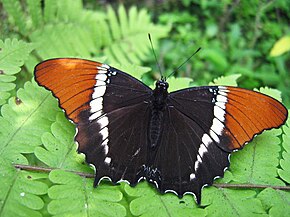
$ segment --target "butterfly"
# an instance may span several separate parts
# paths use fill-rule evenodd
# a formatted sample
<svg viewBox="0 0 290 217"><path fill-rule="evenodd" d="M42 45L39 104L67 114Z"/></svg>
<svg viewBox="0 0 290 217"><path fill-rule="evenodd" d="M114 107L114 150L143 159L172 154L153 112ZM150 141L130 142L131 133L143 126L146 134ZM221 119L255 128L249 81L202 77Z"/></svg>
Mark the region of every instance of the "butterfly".
<svg viewBox="0 0 290 217"><path fill-rule="evenodd" d="M169 85L164 78L157 80L153 90L140 81L120 70L105 64L88 60L73 58L59 58L43 61L35 67L35 78L38 84L51 91L58 100L67 117L76 125L77 131L75 139L78 144L78 151L85 154L87 163L94 165L96 171L94 183L95 188L103 178L108 178L114 183L125 181L134 187L141 179L146 179L149 183L153 183L161 193L173 192L180 197L187 193L194 195L198 205L201 201L201 191L204 185L212 185L215 177L223 177L224 172L229 166L229 156L233 151L241 149L257 135L267 129L277 128L284 124L288 115L287 110L279 101L260 93L240 88L227 86L214 86L192 87L168 93Z"/></svg>

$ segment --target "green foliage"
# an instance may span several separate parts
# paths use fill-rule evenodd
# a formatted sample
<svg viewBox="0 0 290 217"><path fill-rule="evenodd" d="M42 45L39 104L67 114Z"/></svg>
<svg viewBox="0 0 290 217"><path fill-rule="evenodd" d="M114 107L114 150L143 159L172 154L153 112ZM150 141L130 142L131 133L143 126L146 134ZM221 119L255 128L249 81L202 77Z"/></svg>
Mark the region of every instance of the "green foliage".
<svg viewBox="0 0 290 217"><path fill-rule="evenodd" d="M47 178L47 174L38 174L36 173L17 170L12 166L10 162L0 157L0 174L1 172L0 180L1 184L0 191L0 216L12 216L31 217L42 216L40 210L44 207L44 203L40 196L41 195L47 194L48 186L40 180Z"/></svg>
<svg viewBox="0 0 290 217"><path fill-rule="evenodd" d="M37 147L34 149L34 153L37 158L48 166L52 168L59 168L68 170L73 171L91 171L87 166L83 164L84 160L83 156L76 153L77 147L73 139L75 132L75 126L67 121L63 113L59 113L56 117L56 120L51 126L50 132L43 133L41 139L43 147Z"/></svg>
<svg viewBox="0 0 290 217"><path fill-rule="evenodd" d="M288 119L285 126L283 126L283 129L284 133L282 136L283 143L282 144L283 148L282 157L280 160L280 165L281 169L278 169L278 171L279 177L287 183L290 184L290 144L290 120L288 117ZM288 111L289 113L289 110Z"/></svg>
<svg viewBox="0 0 290 217"><path fill-rule="evenodd" d="M54 216L126 216L126 209L119 203L122 199L123 196L117 186L115 187L108 185L102 184L97 189L93 188L93 184L92 180L87 179L71 173L65 172L61 170L54 170L49 174L49 178L54 184L48 191L48 195L51 199L51 202L49 203L47 208L49 213Z"/></svg>
<svg viewBox="0 0 290 217"><path fill-rule="evenodd" d="M28 164L28 161L24 154L33 153L35 147L41 145L41 138L42 134L50 130L50 126L55 118L55 111L58 110L56 101L44 89L39 87L35 82L27 82L24 87L24 89L20 89L17 93L17 99L13 98L10 98L7 104L3 105L1 109L0 124L0 157L9 160L14 163Z"/></svg>
<svg viewBox="0 0 290 217"><path fill-rule="evenodd" d="M256 193L254 190L238 190L218 188L212 187L204 190L204 196L202 199L202 205L207 207L205 209L209 216L267 216L265 209L263 209L261 201L255 197Z"/></svg>
<svg viewBox="0 0 290 217"><path fill-rule="evenodd" d="M135 216L155 216L158 212L158 216L206 216L206 210L198 208L194 202L193 197L188 195L183 197L182 199L178 199L175 195L169 193L164 195L157 194L155 189L151 188L148 183L143 182L138 184L139 185L133 188L128 185L125 186L125 192L134 199L130 203L130 209L131 213Z"/></svg>
<svg viewBox="0 0 290 217"><path fill-rule="evenodd" d="M116 7L109 6L92 10L80 0L14 0L0 0L4 9L0 13L8 38L0 38L0 110L0 216L174 216L262 216L266 215L283 216L289 213L289 192L268 188L263 190L255 189L234 189L207 187L202 191L202 205L197 207L192 196L188 195L180 199L171 193L161 195L152 186L145 182L132 187L125 183L115 186L104 179L97 188L93 188L93 179L77 175L76 172L90 175L94 173L93 168L85 163L83 154L77 154L77 145L74 141L75 126L67 120L58 106L58 101L47 91L39 86L33 81L33 67L43 59L58 57L81 57L109 63L115 67L127 72L153 86L152 78L160 75L156 73L152 76L147 73L151 69L139 65L155 66L155 61L150 52L150 45L147 38L147 33L151 33L156 51L161 51L160 62L161 68L165 67L164 75L168 75L190 54L189 45L195 51L197 47L202 46L202 50L178 72L183 78L168 77L171 91L199 84L204 85L216 78L210 85L225 85L251 87L266 85L277 87L287 94L286 86L288 77L285 65L288 53L273 59L267 56L275 41L279 38L283 28L277 27L273 19L273 6L263 8L264 2L260 5L254 1L240 3L244 13L233 6L232 17L241 18L239 22L223 21L220 15L231 7L230 2L185 0L177 3L172 10L170 2L155 25L151 20L151 11L121 5ZM230 168L222 179L218 179L214 183L237 183L277 185L284 186L290 184L290 133L289 126L265 132L258 136L241 151L232 154ZM34 172L15 169L12 165L16 163L31 166L41 166L53 171L48 174L44 171ZM281 91L269 88L260 88L259 91L281 100ZM256 23L248 20L258 14L262 21L266 20L262 29L255 29ZM283 11L287 9L281 0L274 6ZM160 50L158 41L164 37L168 38L162 41ZM171 27L170 38L167 34ZM266 32L267 28L273 31ZM267 17L265 11L269 13Z"/></svg>
<svg viewBox="0 0 290 217"><path fill-rule="evenodd" d="M4 42L0 39L0 106L4 104L11 95L11 91L16 88L15 80L16 82L16 74L20 72L21 68L20 67L24 65L24 61L28 58L28 56L34 47L32 45L23 41L19 41L15 39L12 40L7 38Z"/></svg>
<svg viewBox="0 0 290 217"><path fill-rule="evenodd" d="M269 210L268 211L269 216L288 216L290 212L290 205L289 207L290 199L290 193L288 192L278 190L270 189L272 188L268 188L259 193L259 195L257 197L262 203L265 210Z"/></svg>

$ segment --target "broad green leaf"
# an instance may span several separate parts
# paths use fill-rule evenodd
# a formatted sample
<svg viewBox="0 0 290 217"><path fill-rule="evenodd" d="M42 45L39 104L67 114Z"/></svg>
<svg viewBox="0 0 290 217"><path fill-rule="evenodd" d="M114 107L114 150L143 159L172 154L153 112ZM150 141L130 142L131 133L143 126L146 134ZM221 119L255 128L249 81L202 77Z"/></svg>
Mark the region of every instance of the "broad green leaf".
<svg viewBox="0 0 290 217"><path fill-rule="evenodd" d="M266 211L267 209L270 217L284 216L288 216L290 212L290 192L288 191L275 190L270 188L268 188L259 193L258 197L256 198L260 199Z"/></svg>
<svg viewBox="0 0 290 217"><path fill-rule="evenodd" d="M49 213L54 216L76 216L80 217L93 216L126 216L126 210L120 203L123 197L122 193L118 190L118 186L113 186L104 184L100 184L97 188L93 188L93 180L86 178L78 176L78 175L60 170L52 170L49 175L49 179L55 184L49 188L48 193L49 196L52 201L49 203L47 208Z"/></svg>
<svg viewBox="0 0 290 217"><path fill-rule="evenodd" d="M255 198L256 192L253 190L236 190L224 188L220 188L210 187L203 190L201 205L206 207L204 208L207 212L207 216L238 216L245 217L249 216L253 217L268 216L262 206L261 201Z"/></svg>
<svg viewBox="0 0 290 217"><path fill-rule="evenodd" d="M24 89L20 89L17 93L17 99L13 98L10 98L8 104L3 105L1 109L0 124L0 157L7 159L14 163L18 163L27 164L28 162L26 158L23 154L33 153L34 149L41 144L41 137L43 133L49 131L51 123L55 120L56 111L59 111L56 100L43 88L41 88L34 82L27 82L24 87Z"/></svg>
<svg viewBox="0 0 290 217"><path fill-rule="evenodd" d="M282 136L282 147L283 145L282 159L280 159L280 165L281 169L278 169L278 173L280 177L281 178L286 182L289 184L290 184L290 127L290 119L288 116L288 119L286 123L287 124L283 126L283 130L284 134ZM288 109L288 115L290 111Z"/></svg>
<svg viewBox="0 0 290 217"><path fill-rule="evenodd" d="M187 195L180 199L175 195L171 193L167 193L163 195L157 192L154 188L150 187L148 183L142 182L135 187L131 187L126 184L124 188L126 192L132 199L130 203L130 209L131 213L135 216L158 216L162 217L169 216L206 216L206 211L200 208L198 208L192 195Z"/></svg>
<svg viewBox="0 0 290 217"><path fill-rule="evenodd" d="M277 57L275 56L279 56L290 50L290 36L285 36L281 38L274 44L274 45L270 52L270 56Z"/></svg>
<svg viewBox="0 0 290 217"><path fill-rule="evenodd" d="M6 160L0 157L0 184L0 216L7 217L11 216L28 217L38 217L42 216L40 211L44 206L44 202L39 195L47 194L48 186L39 180L48 176L39 176L33 172L29 172L17 170Z"/></svg>
<svg viewBox="0 0 290 217"><path fill-rule="evenodd" d="M84 156L77 153L76 148L77 150L77 146L74 140L75 130L75 126L68 121L65 117L63 113L61 113L56 116L56 121L51 126L51 133L49 132L44 133L42 137L42 141L43 147L36 147L34 153L37 158L48 166L52 168L66 169L72 171L83 171L92 172L88 165L84 164Z"/></svg>

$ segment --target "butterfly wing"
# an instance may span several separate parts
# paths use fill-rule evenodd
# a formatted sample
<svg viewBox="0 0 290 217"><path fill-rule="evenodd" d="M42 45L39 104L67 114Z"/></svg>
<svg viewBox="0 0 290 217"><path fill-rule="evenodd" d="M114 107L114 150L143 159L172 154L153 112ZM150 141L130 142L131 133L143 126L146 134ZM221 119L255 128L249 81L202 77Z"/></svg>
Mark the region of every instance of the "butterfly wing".
<svg viewBox="0 0 290 217"><path fill-rule="evenodd" d="M198 203L200 203L201 195L201 190L204 185L211 185L216 177L223 176L225 170L229 165L229 154L233 151L241 148L256 135L267 129L278 127L284 123L287 117L287 111L285 107L275 99L256 92L234 87L202 87L190 88L174 92L169 95L163 134L161 143L158 150L156 150L154 161L152 163L151 170L155 171L151 181L157 185L162 192L172 191L181 196L185 193L193 193L196 197Z"/></svg>
<svg viewBox="0 0 290 217"><path fill-rule="evenodd" d="M119 70L104 64L87 60L79 59L64 58L45 61L37 65L35 69L35 78L39 85L43 86L52 91L59 100L60 107L64 109L67 116L70 119L77 125L77 131L76 140L79 145L78 150L86 155L86 161L96 167L96 174L95 185L97 185L100 179L104 177L109 177L113 182L117 182L121 180L128 180L133 186L142 177L138 172L146 162L146 148L147 142L146 133L148 124L144 116L148 115L148 103L146 100L151 97L152 90L141 82L129 75Z"/></svg>

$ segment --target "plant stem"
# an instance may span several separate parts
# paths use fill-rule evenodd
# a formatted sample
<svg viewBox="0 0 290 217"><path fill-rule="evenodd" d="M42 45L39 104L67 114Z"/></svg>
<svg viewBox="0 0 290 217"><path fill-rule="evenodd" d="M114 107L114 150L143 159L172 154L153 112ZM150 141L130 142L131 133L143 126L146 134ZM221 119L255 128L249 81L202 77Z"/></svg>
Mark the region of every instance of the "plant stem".
<svg viewBox="0 0 290 217"><path fill-rule="evenodd" d="M212 185L219 188L237 188L241 189L246 188L255 188L259 189L272 188L278 190L285 190L290 191L290 186L274 186L270 185L254 184L238 184L220 183L216 183ZM54 170L58 168L49 168L34 166L18 164L14 164L14 167L21 170L33 171L40 172L44 172L48 173ZM85 173L73 171L66 170L69 172L71 172L80 176L87 178L94 178L95 176L94 174L90 173Z"/></svg>

